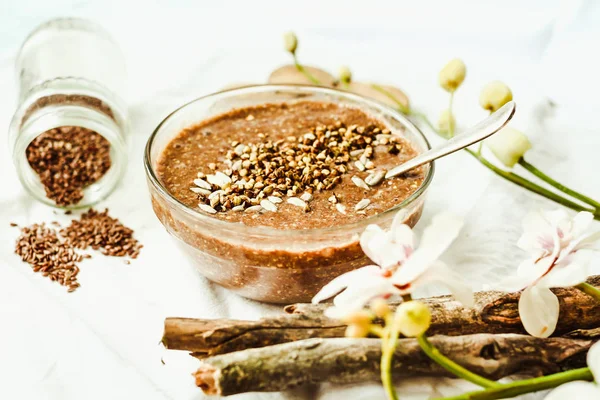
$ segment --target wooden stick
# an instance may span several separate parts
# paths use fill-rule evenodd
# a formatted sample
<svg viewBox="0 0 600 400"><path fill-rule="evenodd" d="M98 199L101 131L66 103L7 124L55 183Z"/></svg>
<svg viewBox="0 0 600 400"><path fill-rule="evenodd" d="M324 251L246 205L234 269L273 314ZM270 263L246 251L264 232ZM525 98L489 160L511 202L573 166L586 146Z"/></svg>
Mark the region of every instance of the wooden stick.
<svg viewBox="0 0 600 400"><path fill-rule="evenodd" d="M235 352L204 359L195 374L196 383L206 394L224 396L247 392L265 392L286 390L300 385L324 382L349 383L380 380L379 363L381 354L380 339L314 338L294 342ZM585 355L592 344L592 340L557 338L542 339L524 335L506 334L499 335L478 334L462 336L436 336L429 339L440 351L471 371L495 380L509 375L520 374L536 375L553 373L585 365ZM392 371L395 379L419 376L450 376L445 370L426 356L421 350L415 339L400 339L393 361Z"/></svg>
<svg viewBox="0 0 600 400"><path fill-rule="evenodd" d="M330 305L295 304L284 308L288 315L266 318L257 321L211 320L180 318L166 318L163 342L168 349L186 350L192 352L199 358L203 357L317 337L323 338L344 337L345 326L339 322L324 317L323 310ZM443 334L453 336L482 333L525 333L518 315L519 293L505 294L498 292L480 292L475 295L476 301L475 307L471 309L464 308L449 296L441 296L421 300L428 304L432 312L432 324L427 335ZM560 301L561 312L555 335L560 336L570 333L570 338L577 338L579 329L586 330L600 327L600 303L577 289L553 289ZM594 276L588 282L600 287L600 276Z"/></svg>

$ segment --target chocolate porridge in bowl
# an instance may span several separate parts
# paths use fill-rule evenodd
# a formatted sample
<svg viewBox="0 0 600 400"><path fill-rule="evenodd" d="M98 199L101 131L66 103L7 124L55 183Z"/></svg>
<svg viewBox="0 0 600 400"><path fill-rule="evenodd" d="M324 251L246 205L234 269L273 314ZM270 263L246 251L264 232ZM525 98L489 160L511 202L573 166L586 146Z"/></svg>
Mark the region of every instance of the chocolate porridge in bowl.
<svg viewBox="0 0 600 400"><path fill-rule="evenodd" d="M149 140L145 156L145 161L153 208L159 219L193 261L201 273L209 279L248 298L277 303L307 302L322 286L338 275L369 263L358 242L360 233L371 223L387 228L397 211L405 210L407 224L415 225L423 209L424 193L432 177L433 166L424 166L399 177L384 179L385 171L429 148L428 143L418 129L399 113L380 104L342 91L314 87L266 85L231 90L200 98L176 110L160 124Z"/></svg>

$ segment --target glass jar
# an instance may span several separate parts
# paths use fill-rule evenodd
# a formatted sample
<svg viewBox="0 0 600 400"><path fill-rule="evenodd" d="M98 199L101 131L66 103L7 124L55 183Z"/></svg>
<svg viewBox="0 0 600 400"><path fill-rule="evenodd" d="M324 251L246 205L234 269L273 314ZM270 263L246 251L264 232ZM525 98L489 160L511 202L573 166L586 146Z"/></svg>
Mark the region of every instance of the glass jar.
<svg viewBox="0 0 600 400"><path fill-rule="evenodd" d="M116 186L124 172L127 160L127 123L126 108L120 96L124 91L126 75L124 57L118 46L104 29L85 19L63 18L49 21L36 29L26 38L17 57L16 68L19 87L18 106L9 128L9 144L15 166L20 180L25 189L37 199L49 205L70 208L89 206L106 197ZM75 127L86 138L92 138L86 133L96 133L102 137L94 136L104 145L108 167L104 166L102 175L96 180L81 187L81 199L72 204L61 204L58 200L49 198L39 168L45 168L44 164L36 170L30 164L27 153L33 141L41 135L54 129L58 138L71 127ZM86 147L82 159L99 150L92 145Z"/></svg>
<svg viewBox="0 0 600 400"><path fill-rule="evenodd" d="M383 228L388 228L397 212L404 209L406 225L414 226L420 218L424 205L426 191L432 179L434 171L433 163L424 167L425 178L422 184L405 200L388 210L353 223L325 228L295 230L246 225L215 218L185 205L170 193L161 180L157 170L162 153L169 143L185 129L202 121L240 108L262 104L282 104L297 101L311 101L326 102L358 108L385 124L393 134L397 134L408 140L419 153L430 149L429 143L419 129L400 113L377 102L348 92L311 86L262 85L224 91L203 97L184 105L173 112L161 122L148 140L144 160L153 210L166 229L202 275L212 281L245 297L264 302L288 304L309 301L324 285L337 276L370 263L359 244L359 236L369 224L377 224Z"/></svg>

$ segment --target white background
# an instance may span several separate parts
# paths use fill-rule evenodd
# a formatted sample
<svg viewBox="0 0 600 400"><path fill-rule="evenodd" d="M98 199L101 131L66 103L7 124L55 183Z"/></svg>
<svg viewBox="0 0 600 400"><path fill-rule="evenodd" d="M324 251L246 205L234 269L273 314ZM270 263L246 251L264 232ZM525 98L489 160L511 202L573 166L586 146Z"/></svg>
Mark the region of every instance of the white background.
<svg viewBox="0 0 600 400"><path fill-rule="evenodd" d="M133 130L129 173L118 190L103 205L135 230L145 246L139 259L127 266L121 260L98 257L82 265L80 290L72 294L34 273L12 253L17 230L7 227L10 220L22 224L63 218L27 197L18 182L5 144L0 151L0 399L203 399L190 375L197 363L185 355L166 352L159 345L164 316L256 318L279 310L241 299L203 280L178 252L150 209L141 162L142 148L153 128L175 106L233 82L264 82L272 69L290 60L282 49L281 33L294 29L300 38L300 60L336 71L340 65L350 65L356 79L396 84L408 92L414 107L427 112L434 121L447 102L446 94L437 87L437 72L449 58L462 57L468 66L467 80L454 101L459 125L465 127L486 115L476 104L481 85L499 78L511 86L519 109L513 125L527 133L535 144L527 158L545 171L596 198L600 197L598 149L600 140L597 115L600 103L598 44L600 40L600 5L593 1L451 1L181 1L3 0L0 8L0 126L7 128L15 105L14 57L24 37L40 23L57 16L91 17L108 29L123 46L130 73L128 93ZM496 178L464 153L440 162L420 230L437 211L448 209L465 216L467 226L446 259L479 286L512 269L523 255L514 246L524 212L537 207L550 208L554 205ZM345 388L325 386L286 394L238 396L245 399L384 398L379 384ZM430 393L456 393L458 381L415 380L401 385L402 398L426 398Z"/></svg>

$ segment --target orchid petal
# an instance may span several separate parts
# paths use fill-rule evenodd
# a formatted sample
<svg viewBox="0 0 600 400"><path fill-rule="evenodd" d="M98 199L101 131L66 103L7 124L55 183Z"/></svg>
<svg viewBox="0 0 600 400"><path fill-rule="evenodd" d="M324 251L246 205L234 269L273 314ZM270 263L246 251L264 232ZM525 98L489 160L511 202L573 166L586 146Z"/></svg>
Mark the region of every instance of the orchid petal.
<svg viewBox="0 0 600 400"><path fill-rule="evenodd" d="M401 210L396 213L396 214L393 219L390 227L390 231L393 232L401 226L406 225L405 223L408 218L408 212L405 210Z"/></svg>
<svg viewBox="0 0 600 400"><path fill-rule="evenodd" d="M417 287L430 282L437 282L448 288L454 298L466 307L472 307L474 304L474 296L472 288L461 279L456 272L455 272L444 263L440 261L436 261L427 271L414 281L412 290Z"/></svg>
<svg viewBox="0 0 600 400"><path fill-rule="evenodd" d="M383 256L385 252L385 247L388 242L386 239L387 234L378 225L368 225L361 235L360 240L360 244L363 251L373 262L381 266L383 263Z"/></svg>
<svg viewBox="0 0 600 400"><path fill-rule="evenodd" d="M545 219L549 223L552 228L560 227L566 223L570 223L570 220L568 212L561 208L562 209L558 209L551 211L544 211L542 214Z"/></svg>
<svg viewBox="0 0 600 400"><path fill-rule="evenodd" d="M580 381L573 381L564 384L555 389L548 395L543 400L554 400L577 399L596 399L600 398L600 388L595 383Z"/></svg>
<svg viewBox="0 0 600 400"><path fill-rule="evenodd" d="M495 289L500 290L506 292L517 292L522 290L531 284L532 280L528 277L516 275L517 276L510 276L502 280L498 284L493 286Z"/></svg>
<svg viewBox="0 0 600 400"><path fill-rule="evenodd" d="M516 276L510 276L503 280L497 285L495 287L500 290L510 292L514 292L519 291L533 284L534 284L546 274L554 262L554 257L548 256L540 259L532 258L524 260L517 268L517 272Z"/></svg>
<svg viewBox="0 0 600 400"><path fill-rule="evenodd" d="M400 292L397 288L393 286L389 279L382 276L370 277L362 282L349 286L341 293L335 297L333 301L334 305L350 311L354 311L362 309L369 301L376 297L394 294Z"/></svg>
<svg viewBox="0 0 600 400"><path fill-rule="evenodd" d="M379 277L381 272L379 267L371 265L372 266L366 266L343 274L335 278L327 284L313 297L312 302L315 304L325 300L339 293L339 292L356 283L362 283L374 277Z"/></svg>
<svg viewBox="0 0 600 400"><path fill-rule="evenodd" d="M600 382L600 347L598 344L594 344L588 352L587 357L587 364L591 371L597 384ZM600 386L597 386L599 391L600 391Z"/></svg>
<svg viewBox="0 0 600 400"><path fill-rule="evenodd" d="M541 212L531 212L525 216L522 224L524 233L518 241L518 247L527 251L536 251L542 248L539 241L540 237L546 235L552 228Z"/></svg>
<svg viewBox="0 0 600 400"><path fill-rule="evenodd" d="M571 232L573 237L577 237L585 233L585 232L589 227L593 221L594 217L592 213L585 211L579 213L572 219L572 227Z"/></svg>
<svg viewBox="0 0 600 400"><path fill-rule="evenodd" d="M393 278L394 283L402 286L410 283L416 279L427 270L450 245L458 235L463 225L463 221L458 217L449 213L444 213L436 216L428 227L424 231L420 245L396 272Z"/></svg>
<svg viewBox="0 0 600 400"><path fill-rule="evenodd" d="M356 310L350 310L350 309L338 306L333 306L326 309L325 308L324 315L328 318L338 320L343 320L353 312Z"/></svg>
<svg viewBox="0 0 600 400"><path fill-rule="evenodd" d="M559 314L559 303L558 299L548 288L533 286L522 291L518 306L519 312L523 325L527 332L533 336L544 338L549 337L555 330Z"/></svg>
<svg viewBox="0 0 600 400"><path fill-rule="evenodd" d="M408 248L412 251L414 247L414 234L411 228L407 225L400 225L395 228L395 230L391 232L393 235L393 239L395 243L399 246L403 246L404 248Z"/></svg>
<svg viewBox="0 0 600 400"><path fill-rule="evenodd" d="M444 252L457 237L464 224L462 218L450 213L441 213L434 217L431 224L424 230L419 248L426 248L430 251L435 252L435 259Z"/></svg>
<svg viewBox="0 0 600 400"><path fill-rule="evenodd" d="M531 253L541 258L550 252L554 252L557 248L560 249L560 243L559 229L565 235L570 235L571 227L571 221L567 213L560 208L559 210L542 212L535 212L527 214L523 221L523 234L517 243L518 247Z"/></svg>
<svg viewBox="0 0 600 400"><path fill-rule="evenodd" d="M600 231L597 232L594 232L589 234L580 236L577 240L573 241L570 248L570 252L583 249L600 250L600 247L593 246L600 241Z"/></svg>
<svg viewBox="0 0 600 400"><path fill-rule="evenodd" d="M539 284L545 287L551 288L554 287L569 287L574 286L586 281L587 277L590 275L589 260L589 256L579 253L571 255L559 263L550 270L550 272L540 280Z"/></svg>

